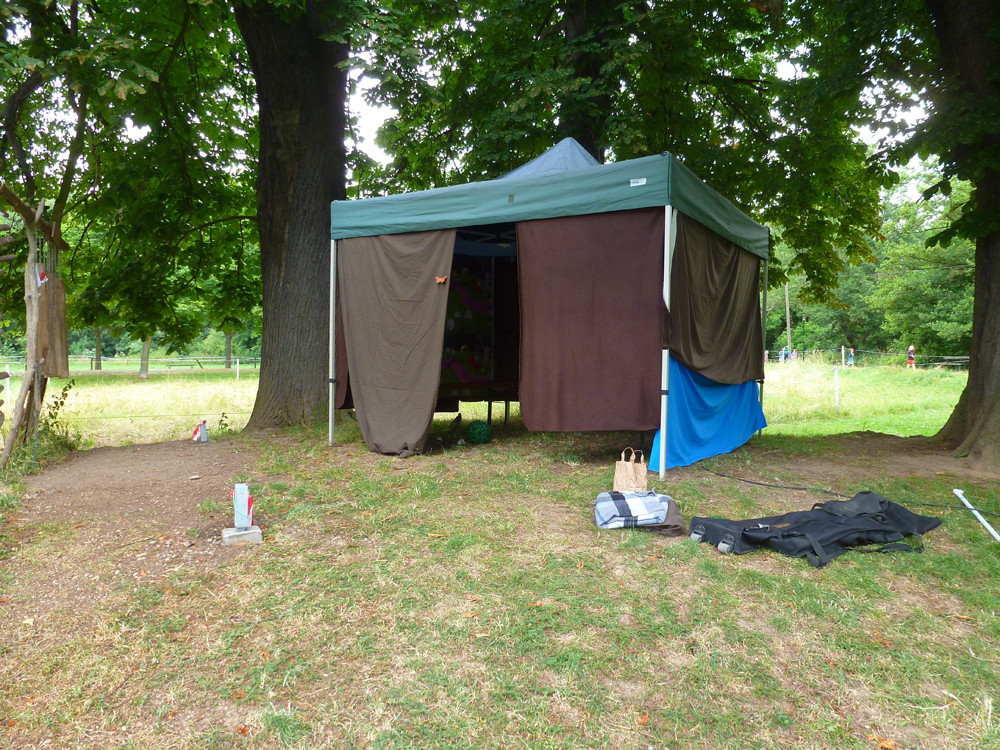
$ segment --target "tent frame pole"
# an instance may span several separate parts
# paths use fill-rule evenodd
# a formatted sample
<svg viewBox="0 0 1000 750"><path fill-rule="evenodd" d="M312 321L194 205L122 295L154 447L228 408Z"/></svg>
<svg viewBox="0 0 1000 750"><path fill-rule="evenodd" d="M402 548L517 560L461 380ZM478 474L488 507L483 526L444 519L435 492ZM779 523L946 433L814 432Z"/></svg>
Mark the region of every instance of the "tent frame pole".
<svg viewBox="0 0 1000 750"><path fill-rule="evenodd" d="M670 353L669 348L664 348L662 352L661 371L661 382L660 435L658 463L659 469L659 479L665 479L665 471L667 435L667 422L669 383L669 369ZM662 292L664 304L669 313L671 303L670 294L673 255L676 238L676 213L670 205L665 205L664 259L663 282Z"/></svg>
<svg viewBox="0 0 1000 750"><path fill-rule="evenodd" d="M763 282L761 294L762 299L761 306L762 344L761 360L764 361L764 353L767 349L766 334L767 301L768 281L768 258L763 259ZM759 402L763 410L764 377L758 381L759 387ZM763 431L759 430L758 435Z"/></svg>
<svg viewBox="0 0 1000 750"><path fill-rule="evenodd" d="M336 392L336 296L337 274L337 240L331 240L330 291L329 334L329 374L328 378L329 388L328 421L328 440L331 448L334 444L334 427Z"/></svg>

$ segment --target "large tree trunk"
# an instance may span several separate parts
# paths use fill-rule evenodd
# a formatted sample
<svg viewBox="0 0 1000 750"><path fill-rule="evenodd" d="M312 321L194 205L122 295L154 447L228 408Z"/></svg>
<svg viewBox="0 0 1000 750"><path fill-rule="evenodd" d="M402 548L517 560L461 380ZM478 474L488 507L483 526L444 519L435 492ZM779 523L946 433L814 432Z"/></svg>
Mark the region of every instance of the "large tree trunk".
<svg viewBox="0 0 1000 750"><path fill-rule="evenodd" d="M337 10L336 3L307 0L305 14L295 15L287 8L279 14L269 3L235 4L236 19L247 48L255 77L260 111L260 155L258 179L258 218L261 248L263 288L263 324L260 382L248 430L312 421L324 412L328 389L327 381L330 233L330 201L345 198L345 143L347 74L340 66L348 57L347 45L321 39L341 32L333 19L322 15Z"/></svg>
<svg viewBox="0 0 1000 750"><path fill-rule="evenodd" d="M993 166L978 173L975 183L978 214L990 226L976 241L976 266L973 329L968 383L952 415L938 436L956 443L958 454L968 454L974 463L984 468L1000 470L1000 227L1000 172ZM942 69L958 83L958 91L949 93L952 104L957 100L964 105L957 116L971 116L967 109L970 102L1000 103L1000 88L995 73L1000 69L1000 5L994 0L928 0L927 6L931 13L941 49ZM990 150L1000 150L1000 135L984 133L985 127L973 142L960 144L951 158L970 167L965 173L977 174L976 163L986 163Z"/></svg>
<svg viewBox="0 0 1000 750"><path fill-rule="evenodd" d="M233 333L225 333L225 346L224 353L225 369L232 369L232 345Z"/></svg>

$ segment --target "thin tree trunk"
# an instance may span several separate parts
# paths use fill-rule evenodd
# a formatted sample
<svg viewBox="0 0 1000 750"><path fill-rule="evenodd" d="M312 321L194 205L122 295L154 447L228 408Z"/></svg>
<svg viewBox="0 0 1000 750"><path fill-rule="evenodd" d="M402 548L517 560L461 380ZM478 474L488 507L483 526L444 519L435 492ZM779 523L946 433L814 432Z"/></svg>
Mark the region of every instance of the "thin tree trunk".
<svg viewBox="0 0 1000 750"><path fill-rule="evenodd" d="M225 333L225 369L232 369L232 333Z"/></svg>
<svg viewBox="0 0 1000 750"><path fill-rule="evenodd" d="M149 376L149 360L151 345L151 337L143 340L143 345L140 362L140 367L138 376L140 380L146 380Z"/></svg>
<svg viewBox="0 0 1000 750"><path fill-rule="evenodd" d="M99 372L102 368L102 330L99 326L94 328L95 338L95 347L94 370Z"/></svg>
<svg viewBox="0 0 1000 750"><path fill-rule="evenodd" d="M33 425L37 427L37 416L34 412L38 398L38 389L34 388L35 374L37 367L37 332L39 301L38 283L36 276L37 247L35 231L30 224L25 226L29 249L28 258L25 266L24 281L26 312L26 369L18 397L15 401L11 420L0 461L0 469L5 468L9 462L15 446L29 437ZM22 436L22 424L28 425ZM29 403L29 397L32 393L36 396ZM37 213L40 217L41 207Z"/></svg>
<svg viewBox="0 0 1000 750"><path fill-rule="evenodd" d="M236 3L235 14L254 71L260 110L260 154L258 176L258 212L263 284L263 327L259 389L247 430L315 421L324 414L327 395L328 308L330 247L329 202L345 197L345 149L347 75L342 66L348 55L347 45L328 40L341 34L344 21L333 18L339 4L307 0L304 13L295 16L289 8L279 13L271 3Z"/></svg>

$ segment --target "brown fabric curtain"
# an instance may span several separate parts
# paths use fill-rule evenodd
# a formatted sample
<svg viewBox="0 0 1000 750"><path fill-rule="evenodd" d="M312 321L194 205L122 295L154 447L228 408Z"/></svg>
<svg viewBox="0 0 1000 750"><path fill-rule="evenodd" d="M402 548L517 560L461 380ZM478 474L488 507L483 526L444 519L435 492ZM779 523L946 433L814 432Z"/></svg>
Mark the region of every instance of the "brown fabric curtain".
<svg viewBox="0 0 1000 750"><path fill-rule="evenodd" d="M349 369L347 361L347 349L343 323L343 315L341 303L338 298L336 314L336 339L335 376L336 380L335 389L335 409L353 408L353 401L350 397L349 382Z"/></svg>
<svg viewBox="0 0 1000 750"><path fill-rule="evenodd" d="M763 378L763 354L759 286L760 259L683 215L679 215L671 278L671 301L669 339L671 354L690 369L720 383L735 384Z"/></svg>
<svg viewBox="0 0 1000 750"><path fill-rule="evenodd" d="M520 401L523 420L529 431L643 430L658 427L660 391L664 209L655 208L517 223L521 311Z"/></svg>
<svg viewBox="0 0 1000 750"><path fill-rule="evenodd" d="M422 450L428 437L439 386L448 282L454 248L455 230L444 230L341 240L338 247L338 284L349 369L350 387L362 435L371 449L382 453L408 455Z"/></svg>

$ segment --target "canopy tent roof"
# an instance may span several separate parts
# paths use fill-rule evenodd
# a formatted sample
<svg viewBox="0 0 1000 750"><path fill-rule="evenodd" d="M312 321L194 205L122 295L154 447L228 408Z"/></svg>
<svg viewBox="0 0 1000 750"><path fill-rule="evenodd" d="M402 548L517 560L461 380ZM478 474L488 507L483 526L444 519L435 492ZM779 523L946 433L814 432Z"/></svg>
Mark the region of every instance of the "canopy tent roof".
<svg viewBox="0 0 1000 750"><path fill-rule="evenodd" d="M500 179L360 200L332 202L331 209L331 239L339 239L592 214L669 205L760 258L768 258L770 239L768 228L754 221L668 153L614 163L579 166L581 159L563 141L547 153ZM540 161L543 167L539 174L521 172ZM544 159L558 148L559 160Z"/></svg>
<svg viewBox="0 0 1000 750"><path fill-rule="evenodd" d="M508 179L557 173L590 166L596 166L601 163L596 159L573 138L567 137L539 156L502 176L498 179Z"/></svg>

